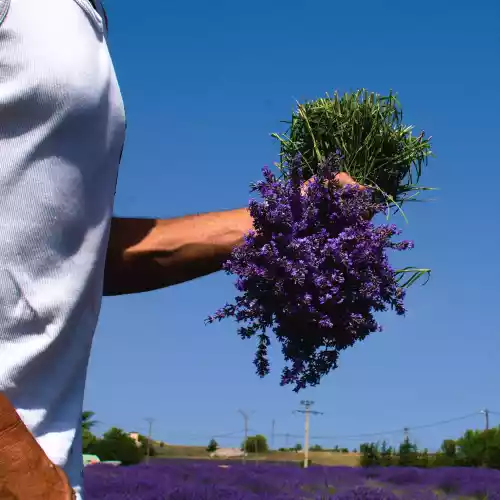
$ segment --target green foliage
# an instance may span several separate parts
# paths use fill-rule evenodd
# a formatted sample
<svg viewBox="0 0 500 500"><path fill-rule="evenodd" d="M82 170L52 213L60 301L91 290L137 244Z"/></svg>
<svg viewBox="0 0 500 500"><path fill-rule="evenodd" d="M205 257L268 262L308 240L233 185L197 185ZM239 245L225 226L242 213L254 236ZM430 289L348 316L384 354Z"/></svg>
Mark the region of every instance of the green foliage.
<svg viewBox="0 0 500 500"><path fill-rule="evenodd" d="M417 464L418 452L417 446L413 443L407 438L401 443L399 447L398 460L398 466L411 466Z"/></svg>
<svg viewBox="0 0 500 500"><path fill-rule="evenodd" d="M162 448L166 445L165 444L162 440L159 444L159 447Z"/></svg>
<svg viewBox="0 0 500 500"><path fill-rule="evenodd" d="M421 189L417 185L422 173L422 169L431 153L430 138L425 138L423 133L416 137L412 135L413 126L403 125L403 113L396 95L389 91L389 96L383 96L361 89L351 93L338 94L299 104L293 115L287 132L283 135L273 134L281 143L281 161L280 168L286 176L287 163L300 153L307 169L304 173L306 177L311 177L317 173L318 164L339 149L344 157L344 170L358 182L375 187L384 202L388 200L400 204L414 198Z"/></svg>
<svg viewBox="0 0 500 500"><path fill-rule="evenodd" d="M298 452L302 451L303 447L302 444L298 443L297 443L293 449L294 451Z"/></svg>
<svg viewBox="0 0 500 500"><path fill-rule="evenodd" d="M82 427L82 431L86 430L90 431L97 423L93 418L95 415L95 413L91 411L85 411L83 412L82 413L82 424L81 422Z"/></svg>
<svg viewBox="0 0 500 500"><path fill-rule="evenodd" d="M462 437L457 440L444 440L439 452L431 456L427 449L419 451L416 445L408 440L401 443L397 453L384 442L380 445L376 443L366 443L360 446L361 458L360 462L362 467L396 465L403 466L424 467L462 466L469 467L484 467L500 469L500 427L484 431L474 430L467 430Z"/></svg>
<svg viewBox="0 0 500 500"><path fill-rule="evenodd" d="M103 439L97 439L89 448L88 453L94 454L104 461L119 461L124 465L132 465L140 463L144 455L143 447L137 445L135 441L122 430L117 428L112 428L104 434Z"/></svg>
<svg viewBox="0 0 500 500"><path fill-rule="evenodd" d="M457 440L457 459L462 465L472 467L486 466L492 468L500 469L500 427L482 431L477 431L468 430L461 438Z"/></svg>
<svg viewBox="0 0 500 500"><path fill-rule="evenodd" d="M332 97L328 96L298 105L285 135L272 134L280 143L280 162L278 166L284 177L289 176L289 164L299 153L305 166L304 175L307 179L317 174L319 163L339 149L344 157L342 169L358 182L374 190L376 200L396 209L405 217L402 206L405 202L417 200L419 193L433 189L418 185L423 169L432 153L430 138L425 138L424 131L415 138L412 126L403 125L403 112L396 95L391 92L386 97L361 89L341 96L336 91ZM406 288L422 278L430 276L430 269L409 267L395 271L401 287Z"/></svg>
<svg viewBox="0 0 500 500"><path fill-rule="evenodd" d="M269 449L266 437L260 434L253 436L249 436L245 442L243 442L242 447L243 451L250 453L266 453Z"/></svg>
<svg viewBox="0 0 500 500"><path fill-rule="evenodd" d="M219 445L215 439L211 439L206 449L207 452L211 453L216 451Z"/></svg>
<svg viewBox="0 0 500 500"><path fill-rule="evenodd" d="M83 453L90 453L89 450L97 440L96 436L90 430L98 423L93 418L95 415L95 413L91 411L84 411L81 418L82 438L82 447Z"/></svg>
<svg viewBox="0 0 500 500"><path fill-rule="evenodd" d="M312 451L323 451L323 448L318 444L316 444L310 447L311 452Z"/></svg>
<svg viewBox="0 0 500 500"><path fill-rule="evenodd" d="M91 454L90 450L97 441L98 439L91 431L86 429L82 429L82 450L84 454Z"/></svg>
<svg viewBox="0 0 500 500"><path fill-rule="evenodd" d="M363 443L360 447L361 456L360 463L361 467L369 467L379 465L381 465L380 454L377 444L373 443Z"/></svg>
<svg viewBox="0 0 500 500"><path fill-rule="evenodd" d="M380 465L385 466L392 466L395 460L395 454L393 448L387 445L386 441L383 441L380 447L379 458Z"/></svg>
<svg viewBox="0 0 500 500"><path fill-rule="evenodd" d="M449 439L445 440L444 440L441 446L441 452L446 456L451 458L455 458L456 457L457 449L457 445L456 441Z"/></svg>

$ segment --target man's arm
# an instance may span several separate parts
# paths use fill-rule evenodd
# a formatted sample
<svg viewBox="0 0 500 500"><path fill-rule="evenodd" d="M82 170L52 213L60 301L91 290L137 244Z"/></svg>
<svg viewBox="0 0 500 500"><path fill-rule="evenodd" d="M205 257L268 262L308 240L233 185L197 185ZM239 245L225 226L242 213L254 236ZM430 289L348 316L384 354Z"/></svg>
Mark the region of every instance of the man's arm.
<svg viewBox="0 0 500 500"><path fill-rule="evenodd" d="M228 211L195 215L163 220L130 218L113 218L105 268L104 296L138 293L159 289L191 280L220 270L224 262L228 259L233 248L243 243L244 235L253 228L253 222L247 208ZM335 176L334 181L337 185L357 184L348 174L341 172ZM310 181L306 181L303 187L304 193Z"/></svg>
<svg viewBox="0 0 500 500"><path fill-rule="evenodd" d="M144 292L166 287L194 279L218 271L229 257L232 249L243 242L243 237L252 227L252 219L247 209L240 209L228 211L195 215L163 220L131 218L113 218L106 261L104 285L104 295L118 295Z"/></svg>

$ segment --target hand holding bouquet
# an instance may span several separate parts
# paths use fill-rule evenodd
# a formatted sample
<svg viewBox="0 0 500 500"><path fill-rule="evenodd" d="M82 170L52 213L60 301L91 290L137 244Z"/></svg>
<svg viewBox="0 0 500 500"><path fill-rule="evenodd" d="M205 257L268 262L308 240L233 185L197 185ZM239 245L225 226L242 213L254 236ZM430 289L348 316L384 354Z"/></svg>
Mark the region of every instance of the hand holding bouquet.
<svg viewBox="0 0 500 500"><path fill-rule="evenodd" d="M401 211L401 205L421 190L411 182L412 167L420 165L430 153L429 144L411 137L411 129L393 122L398 101L358 92L353 99L350 95L299 106L288 135L280 138L282 146L281 178L276 177L269 169L263 169L264 179L253 186L261 198L250 202L255 231L247 235L244 245L235 249L224 270L238 276L236 287L239 293L234 303L228 304L209 318L208 323L231 316L244 325L238 329L242 338L258 337L258 345L254 362L261 377L270 372L267 350L270 344L269 331L274 332L288 365L282 372L282 385L294 384L294 391L319 383L321 377L337 366L339 352L381 329L373 314L392 308L399 315L404 314L404 289L429 270L408 268L396 272L390 265L387 250L406 250L412 248L412 242L392 240L400 231L393 225L375 225L369 217L383 212L388 215L392 206ZM409 271L410 280L402 281ZM366 189L351 180L367 185Z"/></svg>

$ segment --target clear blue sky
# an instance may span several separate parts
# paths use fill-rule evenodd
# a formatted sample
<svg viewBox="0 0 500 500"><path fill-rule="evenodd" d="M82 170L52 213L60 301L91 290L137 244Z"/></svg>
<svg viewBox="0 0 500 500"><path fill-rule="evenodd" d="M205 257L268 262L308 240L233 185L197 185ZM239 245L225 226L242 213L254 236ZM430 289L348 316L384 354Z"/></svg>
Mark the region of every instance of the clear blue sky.
<svg viewBox="0 0 500 500"><path fill-rule="evenodd" d="M397 263L433 268L433 276L428 285L410 290L407 317L401 320L388 313L381 318L385 330L342 355L340 367L318 387L296 394L278 384L283 359L277 347L273 352L273 374L262 380L253 373L254 342L239 339L233 322L204 326L205 317L234 296L231 277L219 274L166 290L137 296L105 299L89 368L85 407L96 411L101 431L112 425L146 433L145 417L155 417L154 437L171 443L206 444L212 435L237 433L218 441L223 445L239 445L243 422L237 409L251 410L250 429L270 435L272 419L276 419L276 434L303 434L303 418L291 413L303 398L313 399L324 415L313 418L312 436L348 436L416 426L469 414L486 407L500 412L499 235L498 215L500 82L498 17L500 10L497 0L421 2L380 1L334 2L323 0L256 0L252 2L186 2L107 0L111 47L128 113L128 135L120 173L115 210L117 215L166 217L245 206L249 199L248 183L259 179L261 167L277 160L277 145L269 134L283 129L279 122L290 117L296 99L314 98L337 89L344 91L363 87L383 93L391 88L399 93L408 122L434 137L435 158L430 164L422 183L441 188L432 203L415 205L407 210L410 224L404 227L406 236L415 240L416 248ZM484 425L480 413L465 420L411 432L421 446L437 447L443 437L455 437L466 428ZM326 445L357 446L362 439L338 438L311 440ZM402 432L373 437L401 438ZM491 415L491 424L500 424L500 415ZM284 446L284 438L276 437L275 446Z"/></svg>

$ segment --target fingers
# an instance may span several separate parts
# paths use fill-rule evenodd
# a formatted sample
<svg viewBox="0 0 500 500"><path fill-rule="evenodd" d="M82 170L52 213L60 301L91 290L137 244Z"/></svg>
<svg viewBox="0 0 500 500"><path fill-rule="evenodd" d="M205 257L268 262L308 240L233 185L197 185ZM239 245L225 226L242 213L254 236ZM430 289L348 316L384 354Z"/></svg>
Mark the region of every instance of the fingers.
<svg viewBox="0 0 500 500"><path fill-rule="evenodd" d="M365 189L365 187L359 184L352 179L352 177L345 172L340 172L335 176L334 181L342 187L348 185L354 185L359 186L360 189Z"/></svg>
<svg viewBox="0 0 500 500"><path fill-rule="evenodd" d="M350 175L345 172L340 172L335 176L333 181L341 187L348 185L354 185L359 186L360 189L365 189L365 187L361 185L354 181ZM314 179L315 178L311 178L303 183L301 190L301 195L305 195L309 186Z"/></svg>

